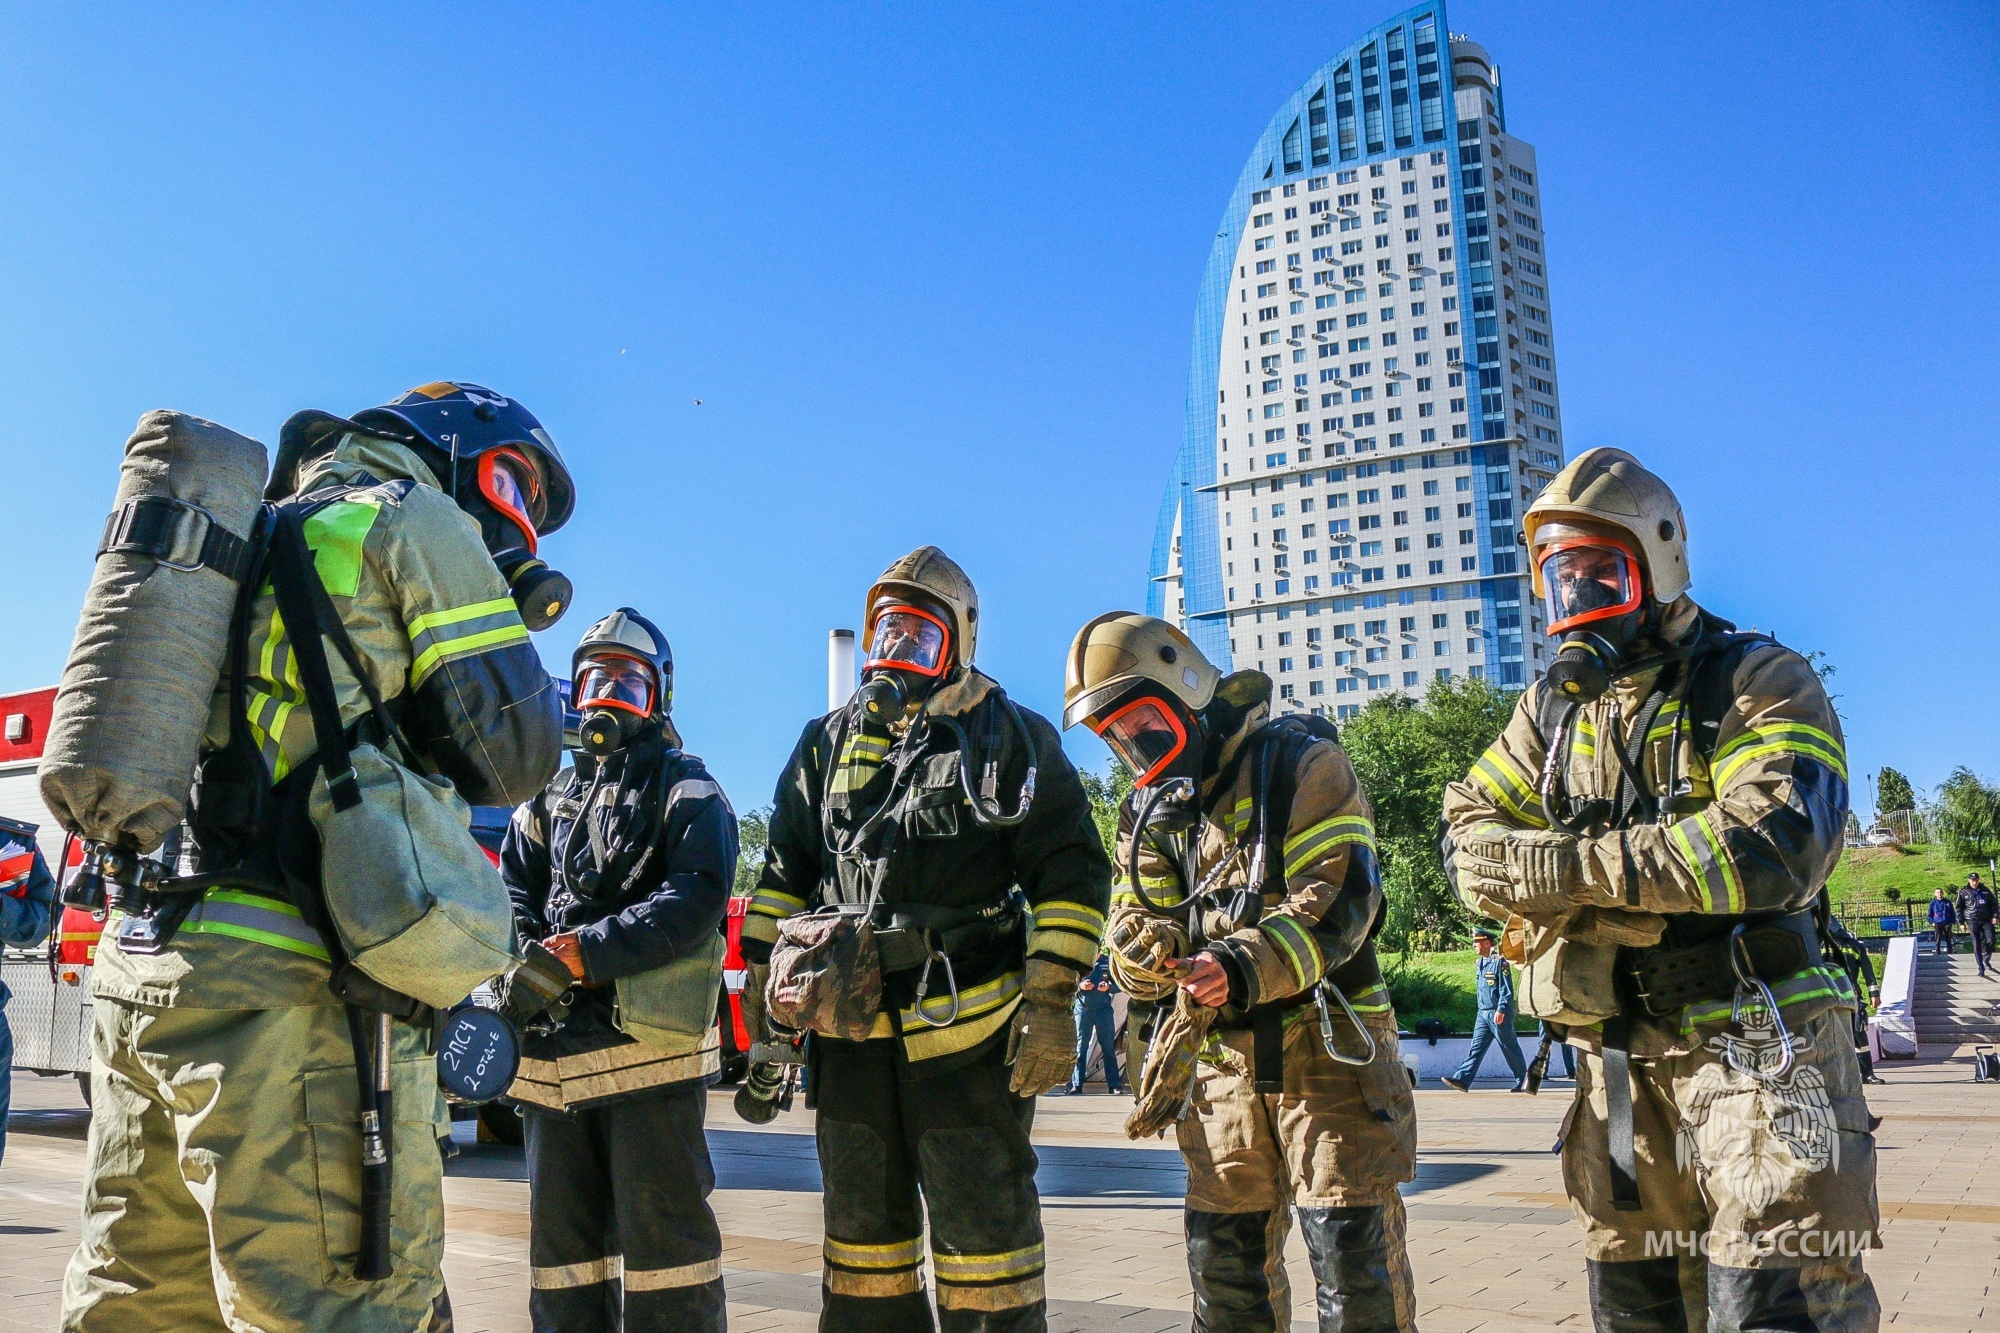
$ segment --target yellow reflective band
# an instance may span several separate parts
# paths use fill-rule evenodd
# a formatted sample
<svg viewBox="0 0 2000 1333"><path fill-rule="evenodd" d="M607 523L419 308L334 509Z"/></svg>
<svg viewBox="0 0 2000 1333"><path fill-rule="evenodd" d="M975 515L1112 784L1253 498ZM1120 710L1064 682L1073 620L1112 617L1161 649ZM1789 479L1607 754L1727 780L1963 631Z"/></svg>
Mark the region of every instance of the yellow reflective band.
<svg viewBox="0 0 2000 1333"><path fill-rule="evenodd" d="M432 630L474 619L515 610L515 604L510 596L425 614L408 623L408 634L411 639Z"/></svg>
<svg viewBox="0 0 2000 1333"><path fill-rule="evenodd" d="M942 1028L931 1028L921 1024L904 1023L902 1035L905 1055L908 1060L915 1062L973 1049L992 1037L1008 1023L1021 1001L1019 993L1009 996L998 1008L974 1018L961 1017L959 1021Z"/></svg>
<svg viewBox="0 0 2000 1333"><path fill-rule="evenodd" d="M1062 926L1101 934L1105 923L1105 915L1093 908L1072 902L1055 901L1036 906L1033 910L1033 923L1037 928Z"/></svg>
<svg viewBox="0 0 2000 1333"><path fill-rule="evenodd" d="M1320 821L1288 839L1285 848L1285 876L1289 879L1320 859L1335 846L1358 843L1374 849L1374 828L1368 818L1358 815L1341 815Z"/></svg>
<svg viewBox="0 0 2000 1333"><path fill-rule="evenodd" d="M1500 805L1522 823L1532 827L1548 827L1539 795L1524 777L1518 774L1495 748L1489 748L1474 765L1471 775L1480 782Z"/></svg>
<svg viewBox="0 0 2000 1333"><path fill-rule="evenodd" d="M1348 997L1349 1006L1359 1013L1364 1014L1389 1012L1391 1005L1391 996L1385 986L1377 985L1355 996Z"/></svg>
<svg viewBox="0 0 2000 1333"><path fill-rule="evenodd" d="M1665 703L1657 715L1653 726L1646 737L1649 743L1665 739L1672 734L1677 716L1680 711L1680 704L1678 700Z"/></svg>
<svg viewBox="0 0 2000 1333"><path fill-rule="evenodd" d="M1052 955L1068 962L1074 962L1087 971L1095 962L1100 951L1100 935L1083 936L1068 928L1036 929L1031 931L1027 946L1027 955L1043 954Z"/></svg>
<svg viewBox="0 0 2000 1333"><path fill-rule="evenodd" d="M247 892L222 888L214 888L206 891L203 901L236 904L303 921L302 911L291 904Z"/></svg>
<svg viewBox="0 0 2000 1333"><path fill-rule="evenodd" d="M1848 776L1844 754L1838 743L1824 731L1800 724L1786 724L1772 727L1754 728L1719 751L1714 764L1714 784L1718 790L1747 764L1759 758L1774 754L1789 753L1816 760L1832 768L1844 782Z"/></svg>
<svg viewBox="0 0 2000 1333"><path fill-rule="evenodd" d="M805 899L773 889L759 889L754 893L746 910L747 914L763 915L781 919L802 911L806 905Z"/></svg>
<svg viewBox="0 0 2000 1333"><path fill-rule="evenodd" d="M358 589L365 540L380 513L380 502L348 499L334 502L315 512L303 521L303 535L313 554L315 567L328 594L353 598Z"/></svg>
<svg viewBox="0 0 2000 1333"><path fill-rule="evenodd" d="M625 1292L681 1289L719 1281L721 1277L721 1260L717 1258L680 1266L660 1269L625 1269L622 1280Z"/></svg>
<svg viewBox="0 0 2000 1333"><path fill-rule="evenodd" d="M958 997L958 1013L955 1022L975 1018L1018 997L1023 986L1024 972L1014 971L961 992ZM901 1014L906 1035L914 1025L925 1024L925 1019L941 1024L952 1015L953 999L947 990L944 994L932 993L926 996L919 1006L902 1009ZM933 982L942 981L941 977L933 973Z"/></svg>
<svg viewBox="0 0 2000 1333"><path fill-rule="evenodd" d="M513 624L452 640L434 644L419 655L412 665L410 676L411 688L419 686L446 656L470 655L510 643L529 641L529 632L525 625L517 621Z"/></svg>
<svg viewBox="0 0 2000 1333"><path fill-rule="evenodd" d="M1705 911L1742 911L1743 894L1732 864L1712 823L1704 811L1670 826L1670 832L1686 863L1696 876ZM1719 889L1721 902L1716 902Z"/></svg>
<svg viewBox="0 0 2000 1333"><path fill-rule="evenodd" d="M1301 992L1316 983L1324 969L1324 955L1309 930L1294 918L1274 915L1260 922L1258 928L1282 953L1297 979Z"/></svg>
<svg viewBox="0 0 2000 1333"><path fill-rule="evenodd" d="M1712 913L1715 909L1712 882L1703 858L1697 852L1684 827L1691 820L1683 820L1669 826L1669 836L1680 850L1682 859L1696 879L1698 890L1704 911Z"/></svg>
<svg viewBox="0 0 2000 1333"><path fill-rule="evenodd" d="M1045 1267L1045 1247L1039 1243L1016 1251L988 1254L952 1254L941 1252L934 1254L933 1261L939 1281L961 1283L1003 1281L1029 1276Z"/></svg>
<svg viewBox="0 0 2000 1333"><path fill-rule="evenodd" d="M1185 896L1179 892L1178 883L1170 882L1156 886L1142 878L1148 897L1162 910L1171 909L1185 903ZM1113 907L1128 907L1151 911L1150 907L1127 887L1120 887L1113 892L1112 901ZM1122 886L1126 881L1120 880Z"/></svg>
<svg viewBox="0 0 2000 1333"><path fill-rule="evenodd" d="M823 1255L827 1262L851 1268L887 1269L921 1264L923 1257L923 1242L921 1237L884 1244L857 1244L826 1237L823 1241Z"/></svg>

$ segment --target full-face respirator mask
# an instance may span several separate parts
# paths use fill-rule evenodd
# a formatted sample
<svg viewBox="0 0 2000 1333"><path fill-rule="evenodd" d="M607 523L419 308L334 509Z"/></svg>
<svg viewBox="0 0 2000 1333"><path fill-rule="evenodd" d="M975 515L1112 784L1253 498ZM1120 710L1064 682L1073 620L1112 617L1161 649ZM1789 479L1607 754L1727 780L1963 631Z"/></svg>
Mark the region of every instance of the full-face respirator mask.
<svg viewBox="0 0 2000 1333"><path fill-rule="evenodd" d="M1629 545L1612 537L1585 536L1556 541L1538 553L1551 634L1562 639L1547 674L1549 687L1577 703L1587 703L1601 697L1626 663L1626 656L1648 627L1655 609L1646 589L1639 560Z"/></svg>
<svg viewBox="0 0 2000 1333"><path fill-rule="evenodd" d="M546 501L537 469L523 452L507 446L483 453L476 462L475 483L460 500L461 507L479 523L483 541L505 580L527 628L537 632L553 625L568 607L573 595L572 581L537 557L539 525L547 521Z"/></svg>
<svg viewBox="0 0 2000 1333"><path fill-rule="evenodd" d="M865 719L883 727L898 722L915 710L933 692L950 666L950 632L944 619L934 613L906 603L885 605L876 615L870 639L869 652L857 698Z"/></svg>

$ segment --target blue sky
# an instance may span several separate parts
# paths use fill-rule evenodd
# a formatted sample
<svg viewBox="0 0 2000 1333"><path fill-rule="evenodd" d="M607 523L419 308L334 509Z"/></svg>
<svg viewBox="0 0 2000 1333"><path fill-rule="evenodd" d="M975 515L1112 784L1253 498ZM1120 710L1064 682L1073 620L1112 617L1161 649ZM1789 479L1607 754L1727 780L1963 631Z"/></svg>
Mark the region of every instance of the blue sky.
<svg viewBox="0 0 2000 1333"><path fill-rule="evenodd" d="M1077 625L1106 608L1141 605L1154 511L1179 438L1195 288L1229 188L1270 113L1331 53L1394 6L1273 1L1155 6L666 6L10 7L0 17L0 456L7 463L10 633L0 638L0 691L52 683L59 672L126 436L141 411L172 405L274 442L284 416L306 406L349 412L438 377L478 380L529 403L569 455L580 490L577 518L546 550L577 582L580 608L540 640L557 671L590 618L623 602L656 617L676 645L681 727L743 808L764 803L801 724L824 707L825 630L855 624L864 587L897 554L936 541L968 567L986 603L979 661L1032 708L1059 711L1062 654ZM1698 599L1832 659L1856 777L1889 762L1930 786L1961 762L2000 779L1995 428L2000 13L1987 3L1677 7L1462 2L1450 14L1500 62L1513 131L1538 146L1568 449L1632 448L1679 487L1689 516ZM1085 735L1071 753L1098 766L1104 751Z"/></svg>

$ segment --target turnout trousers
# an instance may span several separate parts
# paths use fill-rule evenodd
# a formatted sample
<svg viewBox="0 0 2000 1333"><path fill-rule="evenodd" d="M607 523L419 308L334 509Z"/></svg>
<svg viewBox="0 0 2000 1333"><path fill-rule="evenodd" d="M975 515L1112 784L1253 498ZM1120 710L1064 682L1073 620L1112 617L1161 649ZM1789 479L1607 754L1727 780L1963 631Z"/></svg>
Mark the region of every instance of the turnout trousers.
<svg viewBox="0 0 2000 1333"><path fill-rule="evenodd" d="M1881 1310L1861 1258L1878 1234L1874 1141L1852 1040L1852 1011L1834 1007L1794 1028L1795 1062L1780 1074L1781 1048L1774 1033L1731 1025L1710 1036L1694 1054L1629 1061L1639 1209L1620 1210L1612 1196L1605 1062L1596 1050L1582 1053L1575 1096L1563 1130L1563 1172L1573 1210L1584 1227L1595 1327L1620 1333L1762 1333L1875 1333Z"/></svg>
<svg viewBox="0 0 2000 1333"><path fill-rule="evenodd" d="M366 1283L352 1276L361 1233L359 1091L346 1010L336 1004L253 1010L149 1007L98 997L94 1002L92 1104L80 1245L65 1275L61 1324L66 1333L287 1333L434 1333L447 1327L441 1270L444 1222L438 1140L445 1118L427 1031L396 1024L392 1060L394 1110L391 1277Z"/></svg>
<svg viewBox="0 0 2000 1333"><path fill-rule="evenodd" d="M706 1085L696 1080L573 1112L522 1107L530 1188L530 1315L538 1333L723 1333L726 1314L719 1227L708 1201L715 1180L704 1132Z"/></svg>
<svg viewBox="0 0 2000 1333"><path fill-rule="evenodd" d="M1282 1093L1258 1093L1252 1069L1254 1040L1250 1031L1222 1031L1202 1059L1190 1113L1176 1128L1188 1172L1185 1226L1194 1300L1194 1333L1288 1333L1294 1325L1283 1251L1295 1208L1315 1278L1320 1333L1394 1333L1415 1328L1414 1286L1406 1252L1404 1207L1396 1185L1414 1178L1416 1138L1413 1095L1397 1049L1397 1024L1391 1012L1363 1018L1376 1046L1373 1061L1364 1066L1345 1065L1328 1056L1312 1009L1295 1010L1284 1027ZM1359 1055L1360 1042L1344 1018L1335 1020L1343 1052Z"/></svg>
<svg viewBox="0 0 2000 1333"><path fill-rule="evenodd" d="M823 1179L824 1265L820 1329L825 1333L927 1333L936 1327L923 1285L923 1224L928 1211L939 1323L945 1333L1038 1333L1046 1329L1043 1234L1034 1179L1037 1159L1028 1139L1035 1103L1009 1092L1003 1041L995 1040L972 1062L931 1077L907 1068L893 1039L853 1042L815 1038L817 1144Z"/></svg>

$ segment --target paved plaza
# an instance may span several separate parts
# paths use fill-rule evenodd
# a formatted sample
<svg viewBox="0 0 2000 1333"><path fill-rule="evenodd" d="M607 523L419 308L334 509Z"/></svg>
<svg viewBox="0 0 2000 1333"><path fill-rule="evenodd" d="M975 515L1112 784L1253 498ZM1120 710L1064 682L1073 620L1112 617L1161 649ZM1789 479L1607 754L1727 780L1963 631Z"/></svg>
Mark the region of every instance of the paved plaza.
<svg viewBox="0 0 2000 1333"><path fill-rule="evenodd" d="M1428 1333L1589 1328L1579 1234L1563 1200L1554 1141L1571 1085L1555 1081L1535 1098L1482 1089L1470 1095L1426 1088L1418 1093L1421 1166L1406 1196L1422 1328ZM1890 1329L2000 1329L2000 1086L1973 1084L1968 1059L1892 1063L1887 1087L1869 1089L1878 1114L1884 1247L1869 1259ZM1036 1128L1048 1238L1051 1328L1069 1333L1145 1333L1186 1328L1189 1295L1182 1250L1180 1160L1167 1144L1132 1145L1119 1131L1126 1099L1089 1094L1043 1099ZM757 1131L735 1119L726 1092L711 1094L709 1120L719 1183L714 1199L724 1235L731 1329L742 1333L813 1328L818 1296L820 1209L809 1113L796 1111ZM0 1331L53 1329L61 1270L74 1245L86 1114L72 1082L18 1078L6 1157L0 1175ZM461 1333L526 1331L527 1189L519 1151L473 1145L450 1164L446 1268ZM1301 1241L1294 1237L1289 1252L1295 1292L1312 1290ZM1311 1328L1309 1295L1295 1309L1300 1330Z"/></svg>

